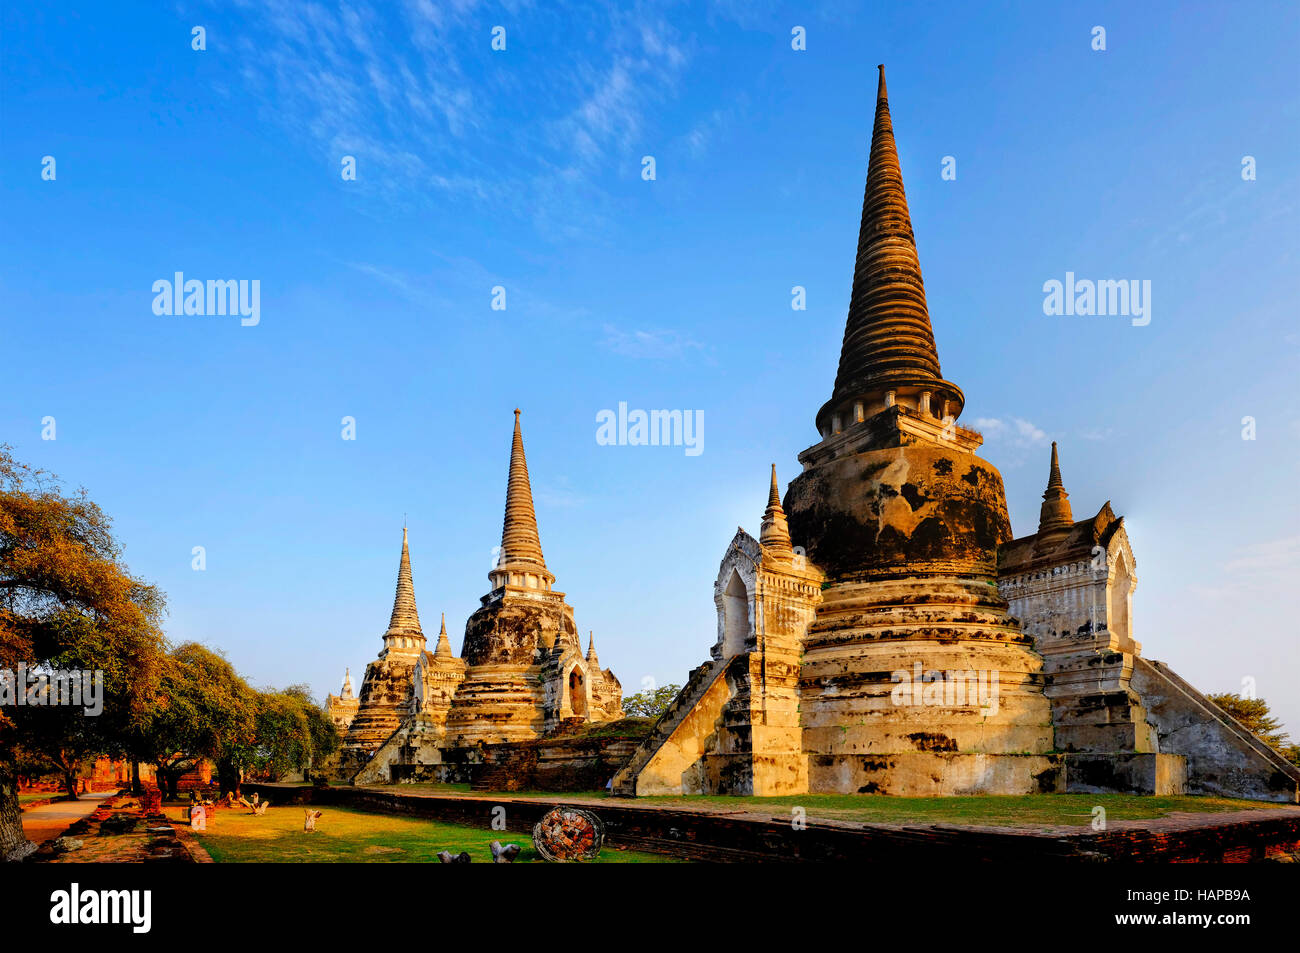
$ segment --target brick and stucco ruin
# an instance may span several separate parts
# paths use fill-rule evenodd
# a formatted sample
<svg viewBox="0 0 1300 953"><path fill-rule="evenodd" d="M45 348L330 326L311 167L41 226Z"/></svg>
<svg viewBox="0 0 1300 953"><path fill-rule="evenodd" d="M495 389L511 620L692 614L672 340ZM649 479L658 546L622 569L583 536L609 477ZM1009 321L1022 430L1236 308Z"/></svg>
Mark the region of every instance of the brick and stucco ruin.
<svg viewBox="0 0 1300 953"><path fill-rule="evenodd" d="M490 589L467 623L460 656L452 653L444 616L434 652L427 651L416 604L407 536L405 528L393 611L380 655L367 666L355 713L350 719L340 759L338 777L362 783L424 779L460 780L482 763L485 746L533 742L591 723L622 718L622 688L611 670L601 668L592 635L584 655L572 607L566 603L542 552L517 409L511 449L500 557L489 574ZM345 704L331 696L331 716L346 717Z"/></svg>
<svg viewBox="0 0 1300 953"><path fill-rule="evenodd" d="M1013 539L1000 473L977 453L983 437L959 424L966 397L941 371L897 156L882 66L851 298L833 395L815 415L820 440L798 456L803 469L779 499L775 477L758 541L740 529L726 551L714 586L719 631L711 652L613 783L623 795L857 793L908 795L1014 794L1060 792L1206 793L1295 802L1300 772L1161 663L1143 659L1132 631L1131 595L1136 585L1135 561L1123 524L1106 503L1094 518L1074 522L1054 448L1038 533Z"/></svg>
<svg viewBox="0 0 1300 953"><path fill-rule="evenodd" d="M983 437L959 423L967 397L941 370L904 190L882 66L850 303L832 395L814 416L819 440L798 456L802 469L781 495L774 466L758 538L739 528L724 553L713 588L718 625L712 648L643 742L592 739L575 728L621 718L621 687L590 644L583 654L573 613L542 555L518 416L513 433L500 561L489 574L490 589L467 622L460 656L453 655L443 625L435 652L427 652L416 609L405 532L393 615L379 657L369 665L354 710L346 691L330 700L332 717L348 726L341 774L359 783L398 780L471 780L478 786L533 784L560 789L610 785L617 795L871 793L917 796L1072 792L1195 793L1295 802L1300 772L1162 663L1142 658L1131 609L1137 563L1122 519L1105 502L1093 517L1075 521L1054 443L1038 530L1014 538L1000 472L978 453Z"/></svg>

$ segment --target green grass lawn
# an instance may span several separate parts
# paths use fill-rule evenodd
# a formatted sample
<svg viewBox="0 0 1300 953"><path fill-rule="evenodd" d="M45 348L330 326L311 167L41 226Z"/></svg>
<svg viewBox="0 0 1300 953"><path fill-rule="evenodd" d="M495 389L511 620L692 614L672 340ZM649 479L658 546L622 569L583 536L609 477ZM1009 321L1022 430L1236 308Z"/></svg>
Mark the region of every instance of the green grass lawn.
<svg viewBox="0 0 1300 953"><path fill-rule="evenodd" d="M64 796L62 792L33 792L29 793L19 793L18 797L20 806L29 802L60 798Z"/></svg>
<svg viewBox="0 0 1300 953"><path fill-rule="evenodd" d="M826 794L776 797L740 797L670 796L638 798L626 803L741 811L788 816L795 807L804 808L809 818L887 824L954 824L1016 826L1091 825L1093 806L1103 806L1108 822L1157 818L1176 812L1223 812L1288 806L1257 801L1187 796L1076 795L1068 794L910 798L873 795L837 795Z"/></svg>
<svg viewBox="0 0 1300 953"><path fill-rule="evenodd" d="M340 807L324 806L316 834L302 832L304 809L297 806L276 807L273 803L262 818L238 809L217 811L206 832L196 832L197 837L216 862L257 863L303 862L436 862L440 850L470 852L474 863L491 862L490 842L518 843L523 849L515 863L542 860L532 845L531 833L486 830L426 820L362 812ZM671 858L653 854L604 848L595 863L648 863L671 862ZM176 820L182 816L181 805L168 805L167 814Z"/></svg>
<svg viewBox="0 0 1300 953"><path fill-rule="evenodd" d="M885 824L961 824L1007 826L1090 826L1093 806L1105 807L1108 821L1160 818L1175 812L1208 813L1282 807L1286 805L1255 801L1196 796L1072 795L1066 794L916 798L869 795L814 794L777 797L703 796L656 796L631 799L613 798L605 792L471 792L466 784L417 783L373 786L385 792L436 795L460 795L484 798L525 798L564 801L609 800L622 806L660 806L730 813L743 812L788 816L794 807L802 807L809 818Z"/></svg>
<svg viewBox="0 0 1300 953"><path fill-rule="evenodd" d="M958 824L1004 826L1090 826L1094 806L1104 806L1108 822L1160 818L1173 813L1212 813L1289 807L1300 812L1300 806L1245 800L1195 796L1078 795L1066 794L916 798L869 795L812 794L776 797L696 796L656 796L631 799L613 798L604 791L576 792L471 792L466 784L417 783L394 785L374 785L369 789L398 794L468 796L486 799L525 798L567 802L610 802L625 806L657 806L727 813L748 812L786 819L797 806L811 819L890 824Z"/></svg>

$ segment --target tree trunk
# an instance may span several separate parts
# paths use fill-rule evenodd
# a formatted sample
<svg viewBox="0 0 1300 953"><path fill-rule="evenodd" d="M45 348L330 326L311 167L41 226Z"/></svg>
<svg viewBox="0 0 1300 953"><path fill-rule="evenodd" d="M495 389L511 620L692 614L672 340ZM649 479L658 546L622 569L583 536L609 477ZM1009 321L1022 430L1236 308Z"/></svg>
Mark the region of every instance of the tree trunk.
<svg viewBox="0 0 1300 953"><path fill-rule="evenodd" d="M172 800L176 799L175 790L179 780L179 773L160 763L155 764L156 772L156 783L163 799Z"/></svg>
<svg viewBox="0 0 1300 953"><path fill-rule="evenodd" d="M234 793L236 797L240 796L242 775L238 768L229 764L220 764L216 765L220 791L222 795L229 792Z"/></svg>
<svg viewBox="0 0 1300 953"><path fill-rule="evenodd" d="M25 844L26 840L22 829L16 777L7 765L0 761L0 861Z"/></svg>
<svg viewBox="0 0 1300 953"><path fill-rule="evenodd" d="M77 782L77 773L75 769L66 769L62 770L65 789L69 799L75 800L78 799Z"/></svg>
<svg viewBox="0 0 1300 953"><path fill-rule="evenodd" d="M133 759L132 763L131 786L130 791L133 796L140 796L142 792L142 787L140 773L140 766L139 762Z"/></svg>

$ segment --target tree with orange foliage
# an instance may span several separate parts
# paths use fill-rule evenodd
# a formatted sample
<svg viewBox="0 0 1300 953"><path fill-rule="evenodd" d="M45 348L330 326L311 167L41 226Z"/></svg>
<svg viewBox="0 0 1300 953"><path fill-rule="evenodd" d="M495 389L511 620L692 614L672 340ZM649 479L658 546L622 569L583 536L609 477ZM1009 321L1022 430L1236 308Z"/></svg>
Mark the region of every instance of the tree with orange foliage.
<svg viewBox="0 0 1300 953"><path fill-rule="evenodd" d="M113 537L109 518L80 490L69 495L52 475L15 461L8 445L0 445L0 678L7 670L11 690L27 690L14 676L22 665L28 672L72 671L103 672L102 714L90 717L80 707L0 704L0 859L30 850L23 836L17 797L16 761L20 747L25 756L41 756L64 771L75 758L91 753L120 751L145 721L159 691L159 670L166 645L160 625L165 599L159 590L130 574L121 561L121 547Z"/></svg>

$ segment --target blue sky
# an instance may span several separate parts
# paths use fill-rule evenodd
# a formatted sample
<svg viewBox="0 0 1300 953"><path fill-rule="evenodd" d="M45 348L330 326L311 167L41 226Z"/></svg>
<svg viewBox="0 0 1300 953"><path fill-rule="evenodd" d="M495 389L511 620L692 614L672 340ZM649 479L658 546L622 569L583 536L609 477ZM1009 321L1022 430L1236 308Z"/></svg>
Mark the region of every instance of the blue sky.
<svg viewBox="0 0 1300 953"><path fill-rule="evenodd" d="M9 5L4 9L0 433L19 457L85 487L113 517L130 567L169 594L168 635L217 645L258 685L308 681L321 697L377 655L390 608L405 513L425 633L445 610L454 648L482 593L501 525L513 408L520 406L545 556L624 688L683 680L715 640L712 577L736 525L757 530L771 461L787 483L832 386L850 288L878 62L886 62L895 128L943 371L968 395L963 422L985 432L984 456L1003 471L1015 534L1033 532L1054 438L1077 519L1110 501L1127 520L1138 563L1135 633L1145 650L1206 691L1238 691L1245 676L1300 735L1300 663L1293 600L1300 569L1297 268L1300 155L1295 5L1093 4L1046 5L484 4L462 2ZM1044 315L1042 284L1066 275L1152 281L1152 320ZM628 406L704 410L704 449L597 446L596 413ZM154 315L152 283L179 271L192 278L260 280L261 319ZM791 310L792 286L807 288L807 311ZM807 50L791 50L792 27L806 27ZM342 417L355 417L357 440L341 440ZM356 157L356 181L341 178L343 155ZM505 26L506 50L491 50L492 27ZM956 180L940 178L943 156L956 158ZM193 26L206 28L206 50L191 49ZM491 309L493 286L506 288L506 310ZM1106 27L1106 51L1091 49L1095 25ZM1242 180L1242 157L1255 157L1257 179ZM1242 440L1242 417L1256 418L1256 440ZM655 156L656 180L641 179L644 155ZM55 417L57 440L40 439L45 416ZM206 547L207 570L190 569L197 545ZM43 156L55 157L56 179L41 178Z"/></svg>

